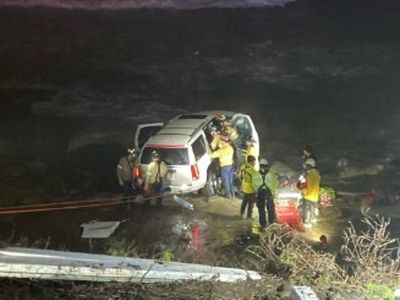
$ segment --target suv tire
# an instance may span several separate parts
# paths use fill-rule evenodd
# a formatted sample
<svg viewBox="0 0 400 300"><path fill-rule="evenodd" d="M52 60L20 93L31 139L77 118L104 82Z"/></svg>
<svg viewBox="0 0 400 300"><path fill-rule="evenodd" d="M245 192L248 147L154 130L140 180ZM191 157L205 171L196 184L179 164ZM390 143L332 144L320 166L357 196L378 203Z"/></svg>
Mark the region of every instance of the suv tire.
<svg viewBox="0 0 400 300"><path fill-rule="evenodd" d="M212 168L211 167L208 171L207 180L206 184L203 189L203 193L204 195L209 197L217 195L221 190L221 179L218 175L216 171Z"/></svg>

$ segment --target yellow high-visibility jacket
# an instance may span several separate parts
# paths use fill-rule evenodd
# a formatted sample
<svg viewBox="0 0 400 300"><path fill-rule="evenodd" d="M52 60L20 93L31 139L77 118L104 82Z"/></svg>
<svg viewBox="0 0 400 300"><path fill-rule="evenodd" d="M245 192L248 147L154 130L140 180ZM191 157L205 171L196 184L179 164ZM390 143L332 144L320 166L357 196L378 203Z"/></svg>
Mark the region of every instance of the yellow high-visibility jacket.
<svg viewBox="0 0 400 300"><path fill-rule="evenodd" d="M259 153L258 149L253 145L248 145L244 153L244 162L248 162L247 161L248 156L252 155L253 156L256 158L256 162L254 168L257 171L259 171L259 160L258 162Z"/></svg>
<svg viewBox="0 0 400 300"><path fill-rule="evenodd" d="M264 188L268 188L273 196L277 195L276 194L276 190L278 189L279 185L278 175L275 173L271 171L266 172L265 170L262 170L254 173L253 177L252 184L255 191L258 192L262 189Z"/></svg>
<svg viewBox="0 0 400 300"><path fill-rule="evenodd" d="M307 169L306 180L306 186L302 191L303 197L307 200L315 202L318 202L319 198L320 182L320 176L319 172L316 168L312 168L308 170Z"/></svg>
<svg viewBox="0 0 400 300"><path fill-rule="evenodd" d="M259 154L259 152L255 146L253 145L248 145L246 151L246 160L247 158L247 157L251 155L255 157L256 158L258 158Z"/></svg>
<svg viewBox="0 0 400 300"><path fill-rule="evenodd" d="M255 191L253 187L253 178L256 174L256 172L253 167L253 166L247 163L246 164L242 164L241 169L240 178L241 176L241 189L243 193L250 194L255 193Z"/></svg>
<svg viewBox="0 0 400 300"><path fill-rule="evenodd" d="M234 150L233 148L230 144L224 143L226 144L220 144L219 149L211 153L210 156L212 158L219 158L220 165L221 167L233 165L234 154Z"/></svg>

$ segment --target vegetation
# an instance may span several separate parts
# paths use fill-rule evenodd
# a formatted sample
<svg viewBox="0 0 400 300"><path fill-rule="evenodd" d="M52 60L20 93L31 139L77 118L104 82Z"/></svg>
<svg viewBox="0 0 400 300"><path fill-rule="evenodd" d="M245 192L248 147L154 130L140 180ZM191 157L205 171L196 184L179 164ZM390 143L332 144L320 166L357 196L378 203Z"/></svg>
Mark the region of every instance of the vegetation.
<svg viewBox="0 0 400 300"><path fill-rule="evenodd" d="M229 265L222 259L224 265L232 267L242 267L259 271L262 275L262 281L247 281L234 284L223 284L213 280L205 282L189 282L158 284L128 283L124 284L108 283L56 282L0 279L0 299L25 299L24 295L34 299L202 299L288 299L290 285L309 285L321 299L394 299L393 291L400 286L400 278L399 239L390 238L388 231L389 219L370 215L368 211L362 211L365 228L358 230L350 222L344 232L344 242L338 255L326 252L308 243L301 233L290 230L284 225L274 224L268 227L259 239L259 243L247 247L241 260ZM133 242L125 240L118 242L113 242L106 252L111 255L126 256L138 256L137 250ZM165 263L175 259L171 250L167 249L155 256ZM47 247L49 239L35 244L38 246ZM19 244L28 246L28 241L20 239ZM218 265L215 257L211 257L213 264ZM31 297L38 294L38 298Z"/></svg>
<svg viewBox="0 0 400 300"><path fill-rule="evenodd" d="M273 273L288 280L291 284L302 284L311 286L320 296L327 298L332 296L345 298L350 296L383 299L394 299L393 291L400 286L400 245L398 239L391 238L387 228L391 220L377 216L371 216L368 211L362 211L364 217L362 221L367 228L358 232L350 221L344 232L344 241L340 253L336 256L311 246L299 233L287 230L283 225L276 224L269 226L260 239L259 245L250 246L245 250L249 255L248 260L252 268L262 272Z"/></svg>
<svg viewBox="0 0 400 300"><path fill-rule="evenodd" d="M168 249L164 251L161 256L160 260L165 263L172 262L174 259L174 255L170 249Z"/></svg>
<svg viewBox="0 0 400 300"><path fill-rule="evenodd" d="M106 254L109 255L113 256L132 257L139 257L136 245L133 241L129 241L125 239L120 240L122 241L112 241L108 246L106 249Z"/></svg>

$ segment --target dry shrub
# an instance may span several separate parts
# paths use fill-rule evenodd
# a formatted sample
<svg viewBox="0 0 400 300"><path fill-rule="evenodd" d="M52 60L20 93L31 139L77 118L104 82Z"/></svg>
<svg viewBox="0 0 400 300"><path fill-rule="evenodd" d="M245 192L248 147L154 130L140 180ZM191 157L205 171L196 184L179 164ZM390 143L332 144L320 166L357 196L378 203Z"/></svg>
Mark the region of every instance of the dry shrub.
<svg viewBox="0 0 400 300"><path fill-rule="evenodd" d="M344 280L345 276L341 268L337 265L335 256L329 253L324 253L314 250L300 233L294 231L288 230L285 225L277 224L273 224L267 228L260 238L260 244L247 247L246 252L250 254L249 260L250 264L258 270L265 272L271 272L289 279L294 279L299 283L308 284L317 282L326 285L329 281L330 283Z"/></svg>
<svg viewBox="0 0 400 300"><path fill-rule="evenodd" d="M362 221L367 226L367 230L358 232L350 221L344 232L344 243L341 248L340 257L316 250L309 244L302 234L288 230L284 225L274 224L268 227L261 237L258 245L252 245L246 248L249 263L252 268L262 272L271 272L296 284L303 284L312 286L316 292L325 298L329 298L334 294L337 299L349 297L349 295L356 297L376 297L380 299L391 299L390 292L400 285L400 244L398 239L391 238L387 229L390 223L390 219L371 215L366 211L361 211L364 217ZM339 257L343 263L337 262Z"/></svg>
<svg viewBox="0 0 400 300"><path fill-rule="evenodd" d="M366 225L366 229L359 234L350 221L344 232L344 244L341 248L342 259L348 264L348 272L351 273L350 282L355 285L364 286L372 284L377 285L382 285L393 289L399 287L400 281L400 243L398 238L391 238L388 229L390 222L390 218L380 217L379 215L371 216L368 210L362 210L363 217L362 222Z"/></svg>

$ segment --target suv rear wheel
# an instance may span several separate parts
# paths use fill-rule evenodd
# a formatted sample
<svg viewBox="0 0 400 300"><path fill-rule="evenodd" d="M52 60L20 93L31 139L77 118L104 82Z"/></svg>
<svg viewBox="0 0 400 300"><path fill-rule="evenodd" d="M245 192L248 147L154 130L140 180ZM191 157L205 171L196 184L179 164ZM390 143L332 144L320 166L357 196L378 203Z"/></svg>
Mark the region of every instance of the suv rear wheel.
<svg viewBox="0 0 400 300"><path fill-rule="evenodd" d="M217 173L215 170L211 169L208 170L207 182L203 189L203 193L204 195L209 197L217 195L220 190L221 192L221 187L222 185L220 175L219 177Z"/></svg>

